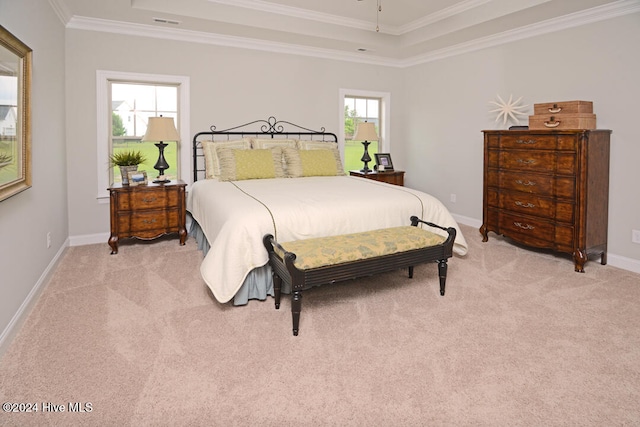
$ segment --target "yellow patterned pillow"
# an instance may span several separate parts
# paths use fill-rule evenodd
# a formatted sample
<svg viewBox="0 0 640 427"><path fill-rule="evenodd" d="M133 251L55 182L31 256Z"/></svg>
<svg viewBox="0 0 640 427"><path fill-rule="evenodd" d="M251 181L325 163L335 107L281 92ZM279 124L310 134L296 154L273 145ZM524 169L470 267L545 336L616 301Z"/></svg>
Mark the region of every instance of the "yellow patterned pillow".
<svg viewBox="0 0 640 427"><path fill-rule="evenodd" d="M342 176L346 175L342 162L338 148L338 144L336 142L326 141L320 141L298 140L297 147L301 150L331 150L334 155L336 163L337 169L337 175Z"/></svg>
<svg viewBox="0 0 640 427"><path fill-rule="evenodd" d="M284 148L284 156L287 166L288 177L330 176L337 176L337 169L336 160L334 154L331 150L299 150L291 148Z"/></svg>
<svg viewBox="0 0 640 427"><path fill-rule="evenodd" d="M249 150L237 150L226 148L219 148L217 151L220 162L220 180L225 181L255 179L276 178L284 177L281 160L282 158L282 153L280 148Z"/></svg>
<svg viewBox="0 0 640 427"><path fill-rule="evenodd" d="M217 179L220 174L220 166L217 152L217 148L243 149L251 149L251 143L249 139L244 139L220 142L216 142L208 140L201 141L202 149L205 159L205 167L206 173L205 175L207 179Z"/></svg>
<svg viewBox="0 0 640 427"><path fill-rule="evenodd" d="M296 139L283 139L261 138L251 138L251 145L253 149L266 149L279 147L282 148L288 147L295 148L296 146ZM287 165L283 156L282 161L282 167L284 172L284 176L288 175L287 169Z"/></svg>

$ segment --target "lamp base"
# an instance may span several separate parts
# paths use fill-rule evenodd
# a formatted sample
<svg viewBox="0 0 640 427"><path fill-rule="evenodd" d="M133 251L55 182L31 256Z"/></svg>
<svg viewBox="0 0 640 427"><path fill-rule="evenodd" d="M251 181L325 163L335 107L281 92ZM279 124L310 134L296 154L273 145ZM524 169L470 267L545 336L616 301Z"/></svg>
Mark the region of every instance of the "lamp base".
<svg viewBox="0 0 640 427"><path fill-rule="evenodd" d="M157 177L158 178L154 180L153 183L167 183L171 181L172 180L168 179L163 175L161 175Z"/></svg>
<svg viewBox="0 0 640 427"><path fill-rule="evenodd" d="M359 170L361 171L359 172L368 173L373 171L368 167L368 162L370 162L371 158L368 152L368 147L371 143L365 140L362 143L364 147L364 152L362 157L361 160L364 164L363 169Z"/></svg>

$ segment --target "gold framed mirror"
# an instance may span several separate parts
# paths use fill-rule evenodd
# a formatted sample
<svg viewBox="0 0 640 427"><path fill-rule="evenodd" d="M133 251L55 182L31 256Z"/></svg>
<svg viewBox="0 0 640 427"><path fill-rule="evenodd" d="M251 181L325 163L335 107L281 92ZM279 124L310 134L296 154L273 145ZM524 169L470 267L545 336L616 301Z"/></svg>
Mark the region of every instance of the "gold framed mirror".
<svg viewBox="0 0 640 427"><path fill-rule="evenodd" d="M31 119L30 115L32 50L0 25L0 202L26 189L31 187Z"/></svg>

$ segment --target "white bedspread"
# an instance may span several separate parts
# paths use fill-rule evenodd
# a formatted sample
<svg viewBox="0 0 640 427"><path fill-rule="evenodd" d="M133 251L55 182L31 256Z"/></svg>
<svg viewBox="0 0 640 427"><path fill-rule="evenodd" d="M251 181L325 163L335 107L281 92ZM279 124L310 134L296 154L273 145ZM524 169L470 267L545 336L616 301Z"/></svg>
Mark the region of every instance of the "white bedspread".
<svg viewBox="0 0 640 427"><path fill-rule="evenodd" d="M226 182L206 180L195 182L188 196L188 209L203 230L210 244L210 249L201 265L201 274L217 300L223 303L229 301L242 285L246 276L252 269L265 265L268 261L267 252L262 243L263 236L269 233L274 235L279 242L350 233L410 224L409 218L413 215L445 227L454 227L458 231L453 252L463 256L467 251L467 244L456 222L443 204L435 198L425 193L407 188L350 176L267 179ZM446 232L436 229L430 230L446 236Z"/></svg>

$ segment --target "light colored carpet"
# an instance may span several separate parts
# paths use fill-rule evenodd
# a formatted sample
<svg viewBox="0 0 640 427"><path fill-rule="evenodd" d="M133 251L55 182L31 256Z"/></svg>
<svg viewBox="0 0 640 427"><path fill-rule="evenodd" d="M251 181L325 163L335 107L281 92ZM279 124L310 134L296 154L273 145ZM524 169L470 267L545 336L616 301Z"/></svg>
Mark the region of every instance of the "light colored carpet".
<svg viewBox="0 0 640 427"><path fill-rule="evenodd" d="M471 248L467 257L450 259L446 296L439 296L436 264L416 267L414 279L408 279L405 270L304 292L300 336L292 337L288 297L277 312L271 299L238 307L215 303L199 275L200 253L191 237L183 248L175 240L121 245L119 254L112 257L106 244L69 248L42 296L0 363L0 402L39 403L39 413L0 413L0 425L191 426L210 425L267 426L306 425L429 426L579 426L640 425L640 275L590 261L584 274L574 273L571 259L518 248L492 234L485 244L476 229L461 226ZM91 413L69 413L69 402L91 402ZM66 406L65 413L43 412L43 402Z"/></svg>

